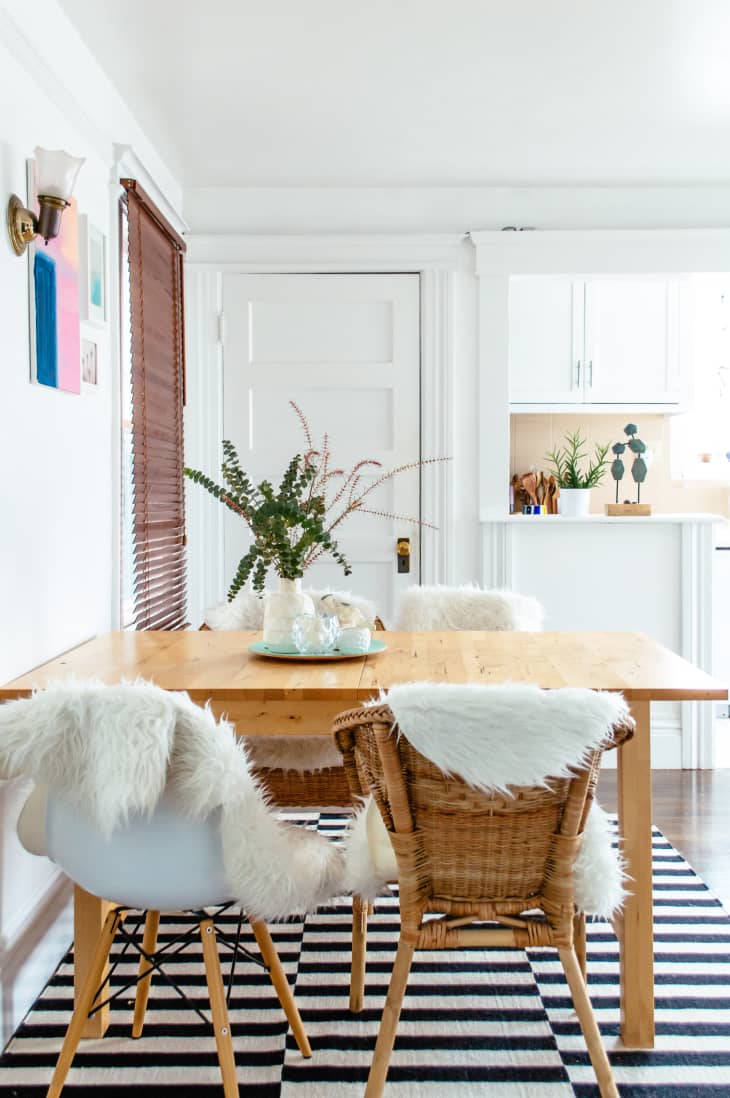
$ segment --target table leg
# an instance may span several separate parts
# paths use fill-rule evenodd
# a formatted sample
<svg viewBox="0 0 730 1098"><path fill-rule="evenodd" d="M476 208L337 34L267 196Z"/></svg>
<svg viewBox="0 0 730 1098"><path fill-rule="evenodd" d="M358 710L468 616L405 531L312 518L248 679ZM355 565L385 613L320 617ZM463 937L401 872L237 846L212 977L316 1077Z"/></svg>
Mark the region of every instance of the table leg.
<svg viewBox="0 0 730 1098"><path fill-rule="evenodd" d="M618 810L623 852L626 859L630 893L620 920L621 1035L625 1046L636 1048L653 1048L655 1039L654 1002L652 871L651 831L652 817L652 796L650 750L650 703L646 701L631 702L632 714L636 723L635 735L618 749Z"/></svg>
<svg viewBox="0 0 730 1098"><path fill-rule="evenodd" d="M76 1003L93 958L96 945L104 925L107 914L112 904L93 895L76 885L74 889L74 998ZM104 1036L109 1023L109 1005L96 1012L86 1023L82 1036L86 1038L96 1038ZM101 979L103 980L108 971L108 964L104 969Z"/></svg>

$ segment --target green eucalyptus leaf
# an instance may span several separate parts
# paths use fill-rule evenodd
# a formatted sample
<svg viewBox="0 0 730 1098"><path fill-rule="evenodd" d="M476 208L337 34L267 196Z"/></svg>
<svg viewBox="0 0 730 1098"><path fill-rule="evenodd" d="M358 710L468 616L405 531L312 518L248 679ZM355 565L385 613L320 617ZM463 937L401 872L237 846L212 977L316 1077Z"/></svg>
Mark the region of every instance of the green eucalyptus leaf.
<svg viewBox="0 0 730 1098"><path fill-rule="evenodd" d="M638 427L634 424L630 423L625 426L624 431L625 435L636 435L638 432Z"/></svg>

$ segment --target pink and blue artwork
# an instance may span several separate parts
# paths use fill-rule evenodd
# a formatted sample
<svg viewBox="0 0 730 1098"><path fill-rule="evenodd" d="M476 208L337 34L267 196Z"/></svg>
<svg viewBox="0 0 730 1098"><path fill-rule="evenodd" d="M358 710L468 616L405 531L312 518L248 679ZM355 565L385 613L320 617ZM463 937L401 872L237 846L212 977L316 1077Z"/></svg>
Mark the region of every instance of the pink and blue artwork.
<svg viewBox="0 0 730 1098"><path fill-rule="evenodd" d="M78 212L76 203L73 199L62 215L60 235L47 244L38 236L30 249L30 308L31 378L39 384L76 394L81 392L81 362L78 241ZM33 209L37 209L32 161L29 167L29 192Z"/></svg>

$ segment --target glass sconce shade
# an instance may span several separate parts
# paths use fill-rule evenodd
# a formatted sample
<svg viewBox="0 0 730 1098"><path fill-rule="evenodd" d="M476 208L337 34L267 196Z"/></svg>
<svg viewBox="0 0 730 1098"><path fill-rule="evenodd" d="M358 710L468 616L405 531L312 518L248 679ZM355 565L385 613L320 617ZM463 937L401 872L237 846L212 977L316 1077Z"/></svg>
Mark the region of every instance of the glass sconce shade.
<svg viewBox="0 0 730 1098"><path fill-rule="evenodd" d="M45 195L55 197L66 203L71 198L79 171L86 159L74 157L62 150L47 150L41 147L36 147L34 151L36 162L36 184L38 196Z"/></svg>

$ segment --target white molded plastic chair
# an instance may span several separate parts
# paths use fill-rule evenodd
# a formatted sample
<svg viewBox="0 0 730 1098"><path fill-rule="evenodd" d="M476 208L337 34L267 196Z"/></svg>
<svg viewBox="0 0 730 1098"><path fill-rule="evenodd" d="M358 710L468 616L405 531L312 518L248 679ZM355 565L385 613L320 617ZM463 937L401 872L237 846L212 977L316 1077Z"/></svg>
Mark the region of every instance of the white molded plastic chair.
<svg viewBox="0 0 730 1098"><path fill-rule="evenodd" d="M115 936L119 933L140 952L132 1036L141 1037L152 976L164 960L166 947L156 950L160 911L188 911L194 913L198 924L188 935L200 934L214 1031L225 1098L236 1098L239 1094L227 1004L217 945L219 939L232 951L229 996L237 958L242 957L263 965L268 971L302 1054L308 1058L312 1052L294 999L265 922L249 920L262 957L255 957L240 946L241 914L236 939L216 930L214 918L206 909L231 907L231 896L224 869L219 810L201 820L186 815L167 792L150 816L134 815L107 838L83 815L60 796L40 787L30 797L19 819L18 835L32 853L47 853L81 888L113 902L98 940L89 973L76 1004L48 1092L48 1098L60 1095L88 1017L110 1000L103 974ZM128 908L141 909L137 927L147 915L141 950L123 924Z"/></svg>

